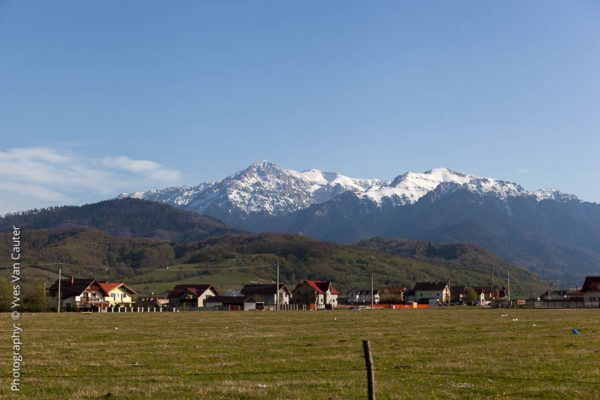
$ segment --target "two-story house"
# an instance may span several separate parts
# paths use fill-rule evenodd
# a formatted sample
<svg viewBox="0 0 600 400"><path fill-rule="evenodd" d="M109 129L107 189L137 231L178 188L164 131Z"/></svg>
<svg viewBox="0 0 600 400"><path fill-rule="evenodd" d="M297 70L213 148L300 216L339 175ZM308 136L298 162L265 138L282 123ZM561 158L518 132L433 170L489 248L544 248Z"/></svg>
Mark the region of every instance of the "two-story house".
<svg viewBox="0 0 600 400"><path fill-rule="evenodd" d="M276 284L248 284L243 287L240 292L242 296L251 297L255 300L257 307L262 308L274 308L277 302L277 297ZM279 292L278 296L280 305L286 305L290 304L291 293L290 292L285 284L279 284Z"/></svg>
<svg viewBox="0 0 600 400"><path fill-rule="evenodd" d="M339 292L333 288L332 282L326 281L317 281L307 280L297 285L295 289L292 292L292 301L294 304L306 306L310 309L332 309L337 306Z"/></svg>
<svg viewBox="0 0 600 400"><path fill-rule="evenodd" d="M135 301L134 297L137 293L137 291L131 288L124 283L120 282L98 282L99 286L108 294L105 297L105 301L112 307L127 307L133 304Z"/></svg>
<svg viewBox="0 0 600 400"><path fill-rule="evenodd" d="M218 296L219 294L212 284L182 284L180 285L176 285L167 296L169 300L169 307L183 308L186 309L203 308L205 299L211 296Z"/></svg>
<svg viewBox="0 0 600 400"><path fill-rule="evenodd" d="M596 308L600 307L600 276L589 276L586 277L582 288L584 307L589 308Z"/></svg>
<svg viewBox="0 0 600 400"><path fill-rule="evenodd" d="M110 304L105 299L108 294L95 279L76 279L73 277L66 279L61 279L60 284L60 308L63 310L83 310L102 309ZM52 304L57 304L58 300L59 286L58 280L48 289Z"/></svg>
<svg viewBox="0 0 600 400"><path fill-rule="evenodd" d="M436 281L434 282L417 282L414 289L415 293L415 297L416 301L421 303L425 302L438 301L442 303L448 302L450 295L450 285L446 282L440 282Z"/></svg>

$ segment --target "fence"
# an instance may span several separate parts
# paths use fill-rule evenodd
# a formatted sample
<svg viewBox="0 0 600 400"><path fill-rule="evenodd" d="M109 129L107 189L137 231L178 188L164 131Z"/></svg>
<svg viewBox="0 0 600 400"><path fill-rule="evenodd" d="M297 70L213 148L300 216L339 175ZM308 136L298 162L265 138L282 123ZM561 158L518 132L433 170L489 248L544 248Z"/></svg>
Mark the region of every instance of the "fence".
<svg viewBox="0 0 600 400"><path fill-rule="evenodd" d="M572 301L552 300L554 301L536 301L534 304L534 308L545 309L562 309L569 308L573 309L573 308L577 309L590 308L598 308L596 307L585 306L587 305L583 302Z"/></svg>

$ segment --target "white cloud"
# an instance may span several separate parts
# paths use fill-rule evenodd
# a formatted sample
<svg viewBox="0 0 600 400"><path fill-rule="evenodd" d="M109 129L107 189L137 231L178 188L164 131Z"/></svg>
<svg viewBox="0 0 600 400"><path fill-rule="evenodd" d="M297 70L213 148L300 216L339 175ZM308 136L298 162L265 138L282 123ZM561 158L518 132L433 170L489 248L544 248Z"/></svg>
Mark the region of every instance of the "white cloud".
<svg viewBox="0 0 600 400"><path fill-rule="evenodd" d="M178 171L165 168L161 165L155 162L146 160L133 160L124 156L118 157L106 157L101 160L102 164L108 167L119 169L132 173L142 175L148 178L167 181L177 181L181 179L180 173Z"/></svg>
<svg viewBox="0 0 600 400"><path fill-rule="evenodd" d="M64 204L74 204L116 196L119 192L140 191L155 187L169 186L180 183L181 176L179 172L152 161L131 159L125 156L109 156L101 158L92 158L47 147L33 147L11 149L0 152L0 215L10 211L22 210L30 208Z"/></svg>

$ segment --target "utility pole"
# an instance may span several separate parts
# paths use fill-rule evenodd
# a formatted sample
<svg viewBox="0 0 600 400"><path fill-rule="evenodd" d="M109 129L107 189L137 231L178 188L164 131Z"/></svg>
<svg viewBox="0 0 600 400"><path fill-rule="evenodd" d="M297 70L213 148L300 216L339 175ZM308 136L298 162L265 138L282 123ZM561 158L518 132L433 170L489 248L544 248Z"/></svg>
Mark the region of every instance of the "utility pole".
<svg viewBox="0 0 600 400"><path fill-rule="evenodd" d="M508 305L510 308L511 300L510 283L510 272L508 272L507 278L508 294L507 292L508 301Z"/></svg>
<svg viewBox="0 0 600 400"><path fill-rule="evenodd" d="M46 282L44 279L43 284L43 297L42 312L46 311L45 310L46 300Z"/></svg>
<svg viewBox="0 0 600 400"><path fill-rule="evenodd" d="M59 268L58 288L58 299L57 312L60 313L61 303L61 268Z"/></svg>
<svg viewBox="0 0 600 400"><path fill-rule="evenodd" d="M278 312L280 307L279 304L279 286L280 276L279 261L277 261L277 269L276 288L276 309Z"/></svg>
<svg viewBox="0 0 600 400"><path fill-rule="evenodd" d="M373 269L371 272L371 308L373 311L374 307L374 278Z"/></svg>

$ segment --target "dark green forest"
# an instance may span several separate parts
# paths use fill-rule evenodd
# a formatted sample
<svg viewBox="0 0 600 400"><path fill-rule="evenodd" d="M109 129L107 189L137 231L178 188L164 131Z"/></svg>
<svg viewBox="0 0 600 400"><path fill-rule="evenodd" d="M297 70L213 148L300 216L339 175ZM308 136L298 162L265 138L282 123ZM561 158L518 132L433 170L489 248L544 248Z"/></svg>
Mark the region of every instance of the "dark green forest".
<svg viewBox="0 0 600 400"><path fill-rule="evenodd" d="M119 237L89 227L76 227L36 230L24 230L22 236L22 250L25 280L32 284L42 280L54 283L59 266L65 276L72 275L81 278L95 278L99 280L123 280L139 288L150 282L172 282L184 279L209 282L211 275L228 271L250 273L267 281L273 278L273 268L251 269L256 266L273 266L277 261L281 266L281 280L291 285L306 279L331 280L341 292L357 287L368 287L372 270L379 286L401 286L412 287L416 281L444 280L456 285L489 285L491 274L503 278L509 270L513 278L512 289L515 295L538 295L546 286L535 274L504 262L478 246L460 244L432 246L424 242L407 242L399 246L402 250L390 250L393 246L368 246L364 243L354 246L317 241L298 235L275 233L253 234L230 234L187 243L178 243L155 239ZM9 254L10 234L1 234L0 253ZM0 266L8 274L9 266L6 262ZM240 281L235 283L241 285L248 282ZM500 279L495 284L502 286Z"/></svg>

